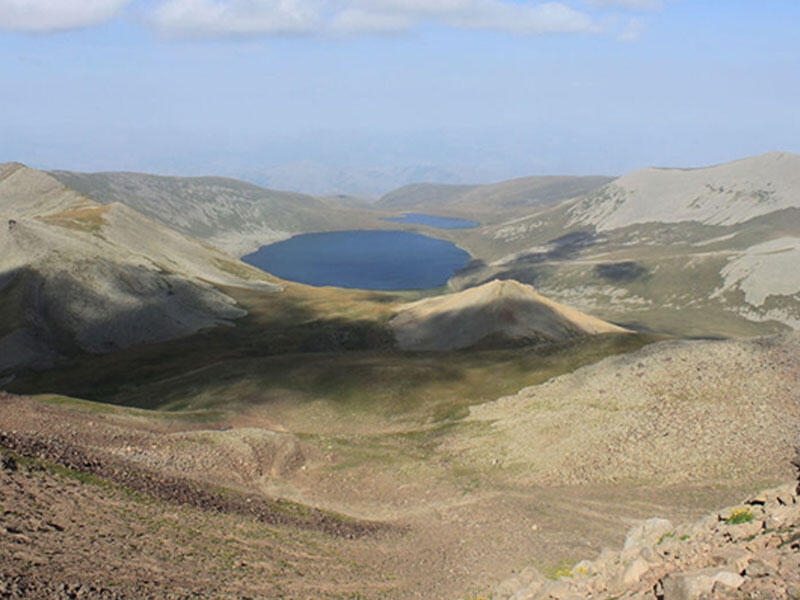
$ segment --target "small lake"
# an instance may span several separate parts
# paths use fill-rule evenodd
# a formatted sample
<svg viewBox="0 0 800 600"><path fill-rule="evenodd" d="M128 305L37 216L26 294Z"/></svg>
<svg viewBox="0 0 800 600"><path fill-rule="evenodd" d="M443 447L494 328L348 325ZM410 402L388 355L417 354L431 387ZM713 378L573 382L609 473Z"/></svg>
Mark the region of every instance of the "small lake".
<svg viewBox="0 0 800 600"><path fill-rule="evenodd" d="M365 230L303 234L262 248L242 258L244 262L284 279L316 286L332 286L348 288L380 290L429 289L443 286L456 270L463 268L471 258L468 253L449 242L414 233L398 231L377 231Z"/></svg>
<svg viewBox="0 0 800 600"><path fill-rule="evenodd" d="M408 213L401 217L385 218L386 221L423 225L445 229L466 229L478 227L479 223L469 220L436 216L419 213Z"/></svg>

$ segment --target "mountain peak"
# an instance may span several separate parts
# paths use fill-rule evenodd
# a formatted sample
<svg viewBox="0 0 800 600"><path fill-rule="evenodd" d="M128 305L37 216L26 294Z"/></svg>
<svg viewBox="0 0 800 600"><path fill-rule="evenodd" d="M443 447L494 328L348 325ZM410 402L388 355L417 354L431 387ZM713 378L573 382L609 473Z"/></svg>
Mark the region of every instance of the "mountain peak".
<svg viewBox="0 0 800 600"><path fill-rule="evenodd" d="M512 341L525 340L550 342L603 333L623 333L627 330L550 300L537 292L533 287L514 280L494 280L482 285L455 293L421 300L404 306L390 323L401 348L411 350L446 350L470 347L497 340Z"/></svg>
<svg viewBox="0 0 800 600"><path fill-rule="evenodd" d="M656 222L667 223L693 221L709 225L734 225L777 211L800 207L800 201L794 191L800 186L800 155L787 152L772 152L718 165L694 169L650 168L635 171L586 196L571 209L572 223L590 224L603 231L639 224Z"/></svg>

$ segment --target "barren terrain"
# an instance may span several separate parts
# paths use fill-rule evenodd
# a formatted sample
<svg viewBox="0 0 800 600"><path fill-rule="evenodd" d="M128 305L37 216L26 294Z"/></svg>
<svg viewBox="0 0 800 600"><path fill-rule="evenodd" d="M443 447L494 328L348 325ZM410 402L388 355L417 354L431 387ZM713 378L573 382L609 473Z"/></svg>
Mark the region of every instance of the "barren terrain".
<svg viewBox="0 0 800 600"><path fill-rule="evenodd" d="M134 582L147 581L154 597L167 587L180 597L194 592L275 597L449 598L484 592L513 571L532 565L546 573L620 543L630 524L653 515L685 520L734 501L744 493L791 478L790 457L798 428L798 339L794 337L744 342L665 342L619 358L610 358L499 401L473 408L470 416L437 422L371 418L367 434L357 415L331 432L323 405L229 408L218 404L214 411L156 412L114 407L50 396L33 399L4 395L0 426L5 454L28 466L4 473L4 580L24 585L82 585L135 598ZM594 432L608 431L600 447ZM735 372L740 384L728 384ZM539 407L525 407L535 398Z"/></svg>

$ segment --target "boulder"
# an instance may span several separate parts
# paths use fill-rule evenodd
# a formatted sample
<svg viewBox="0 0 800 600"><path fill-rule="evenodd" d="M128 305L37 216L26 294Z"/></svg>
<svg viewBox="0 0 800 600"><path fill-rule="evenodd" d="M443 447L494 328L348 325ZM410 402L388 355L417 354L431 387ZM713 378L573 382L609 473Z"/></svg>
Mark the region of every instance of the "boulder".
<svg viewBox="0 0 800 600"><path fill-rule="evenodd" d="M521 581L516 576L503 581L494 588L493 597L501 600L513 597L516 593L525 587Z"/></svg>
<svg viewBox="0 0 800 600"><path fill-rule="evenodd" d="M638 557L631 562L625 570L622 577L622 584L625 586L630 586L638 583L641 579L650 569L650 565L643 557Z"/></svg>
<svg viewBox="0 0 800 600"><path fill-rule="evenodd" d="M715 566L725 566L740 574L746 570L750 562L754 557L753 553L741 548L733 547L726 547L720 549L712 554L711 559Z"/></svg>
<svg viewBox="0 0 800 600"><path fill-rule="evenodd" d="M745 581L745 578L738 574L728 571L719 572L714 579L714 589L721 588L725 589L726 588L735 590L740 588Z"/></svg>
<svg viewBox="0 0 800 600"><path fill-rule="evenodd" d="M746 580L737 573L725 569L710 568L694 571L670 573L662 581L664 600L698 600L702 595L711 593L716 586L738 589Z"/></svg>
<svg viewBox="0 0 800 600"><path fill-rule="evenodd" d="M658 518L652 518L630 529L627 535L621 555L621 559L625 561L633 559L639 555L644 548L655 546L663 535L673 530L673 525L669 520Z"/></svg>

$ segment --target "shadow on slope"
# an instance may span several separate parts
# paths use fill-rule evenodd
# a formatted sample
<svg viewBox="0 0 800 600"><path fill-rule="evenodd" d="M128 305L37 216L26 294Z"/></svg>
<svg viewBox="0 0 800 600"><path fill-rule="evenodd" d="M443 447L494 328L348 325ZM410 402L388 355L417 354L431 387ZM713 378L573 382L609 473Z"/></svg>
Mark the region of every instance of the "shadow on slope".
<svg viewBox="0 0 800 600"><path fill-rule="evenodd" d="M53 392L107 403L171 411L221 411L241 416L251 409L263 410L293 431L351 430L364 417L385 428L385 417L424 422L463 417L468 407L535 384L614 354L633 351L656 339L635 335L605 336L571 341L542 348L537 346L438 353L407 353L385 350L311 352L260 356L253 347L236 352L208 333L181 340L137 348L110 355L85 357L69 367L41 373L21 374L9 387L11 391L29 393ZM312 422L305 417L307 408L318 418Z"/></svg>
<svg viewBox="0 0 800 600"><path fill-rule="evenodd" d="M119 350L143 343L156 342L191 334L206 328L229 324L246 314L232 299L209 284L164 271L160 272L133 264L113 263L99 259L89 263L73 262L63 271L47 276L30 267L22 267L1 274L3 285L0 289L3 323L0 327L0 356L0 371L27 364L34 366L49 366L56 356L65 359L83 352L102 353Z"/></svg>

